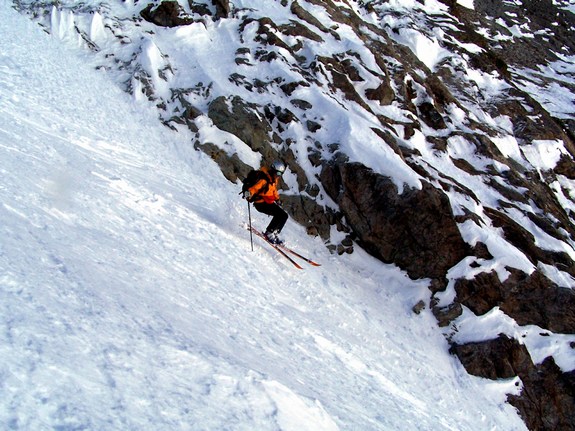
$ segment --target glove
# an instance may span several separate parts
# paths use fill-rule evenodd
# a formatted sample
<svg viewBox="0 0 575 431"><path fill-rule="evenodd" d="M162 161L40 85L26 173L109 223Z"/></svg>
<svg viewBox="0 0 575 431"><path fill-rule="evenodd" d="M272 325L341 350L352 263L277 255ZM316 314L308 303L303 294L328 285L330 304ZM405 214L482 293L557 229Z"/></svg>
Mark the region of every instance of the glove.
<svg viewBox="0 0 575 431"><path fill-rule="evenodd" d="M242 196L243 198L248 200L250 199L252 195L249 190L247 190L243 192Z"/></svg>

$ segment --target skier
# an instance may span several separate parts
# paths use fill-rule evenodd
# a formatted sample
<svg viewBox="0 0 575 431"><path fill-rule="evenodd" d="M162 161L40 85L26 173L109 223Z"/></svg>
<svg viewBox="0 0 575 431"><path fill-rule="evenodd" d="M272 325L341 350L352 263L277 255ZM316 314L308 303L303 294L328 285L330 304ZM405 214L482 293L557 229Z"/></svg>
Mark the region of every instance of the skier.
<svg viewBox="0 0 575 431"><path fill-rule="evenodd" d="M286 167L281 161L274 161L269 168L265 167L261 167L257 173L256 179L253 185L249 184L243 193L243 198L253 203L256 211L273 217L267 228L264 235L271 244L282 244L283 242L278 236L288 219L288 214L281 208L279 198L278 187L279 179L284 172Z"/></svg>

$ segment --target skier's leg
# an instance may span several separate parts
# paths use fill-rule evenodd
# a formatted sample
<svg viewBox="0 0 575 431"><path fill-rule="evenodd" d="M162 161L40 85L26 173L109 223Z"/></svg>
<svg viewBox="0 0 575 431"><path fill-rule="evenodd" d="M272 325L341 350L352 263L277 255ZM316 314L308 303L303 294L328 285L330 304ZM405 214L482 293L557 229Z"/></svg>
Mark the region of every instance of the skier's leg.
<svg viewBox="0 0 575 431"><path fill-rule="evenodd" d="M272 216L272 219L267 228L266 227L266 232L272 232L279 233L283 228L289 216L280 206L276 204L257 203L253 205L256 209L256 210L267 215Z"/></svg>
<svg viewBox="0 0 575 431"><path fill-rule="evenodd" d="M276 204L273 204L273 217L267 229L268 231L272 231L278 234L280 233L288 219L288 215L281 207Z"/></svg>

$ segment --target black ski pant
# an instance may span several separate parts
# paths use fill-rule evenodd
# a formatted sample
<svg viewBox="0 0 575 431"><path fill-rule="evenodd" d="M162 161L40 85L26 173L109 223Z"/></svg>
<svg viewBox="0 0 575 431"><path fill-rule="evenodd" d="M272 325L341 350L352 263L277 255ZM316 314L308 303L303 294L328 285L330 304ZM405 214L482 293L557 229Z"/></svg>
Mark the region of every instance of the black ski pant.
<svg viewBox="0 0 575 431"><path fill-rule="evenodd" d="M263 202L261 203L254 203L255 209L259 212L273 217L271 221L266 229L266 232L275 232L280 233L288 219L288 215L280 206L275 203L269 204Z"/></svg>

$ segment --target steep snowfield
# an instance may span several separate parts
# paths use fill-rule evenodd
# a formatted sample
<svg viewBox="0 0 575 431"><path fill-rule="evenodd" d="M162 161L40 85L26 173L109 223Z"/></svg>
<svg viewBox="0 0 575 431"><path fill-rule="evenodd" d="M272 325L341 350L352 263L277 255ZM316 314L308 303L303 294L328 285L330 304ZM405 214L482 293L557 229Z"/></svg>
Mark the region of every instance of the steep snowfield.
<svg viewBox="0 0 575 431"><path fill-rule="evenodd" d="M332 257L320 241L306 236L301 228L290 222L284 232L288 242L324 265L299 271L255 238L255 252L243 227L248 211L235 186L226 181L212 161L189 148L190 136L163 128L146 104L139 104L32 23L1 2L0 13L0 205L0 428L25 430L74 429L105 430L517 430L526 429L512 407L504 403L505 391L519 391L515 380L497 383L468 376L447 350L447 344L427 306L419 316L410 310L420 299L429 300L425 281L413 282L395 267L383 265L358 250L351 256ZM256 226L264 226L268 219L252 212Z"/></svg>

